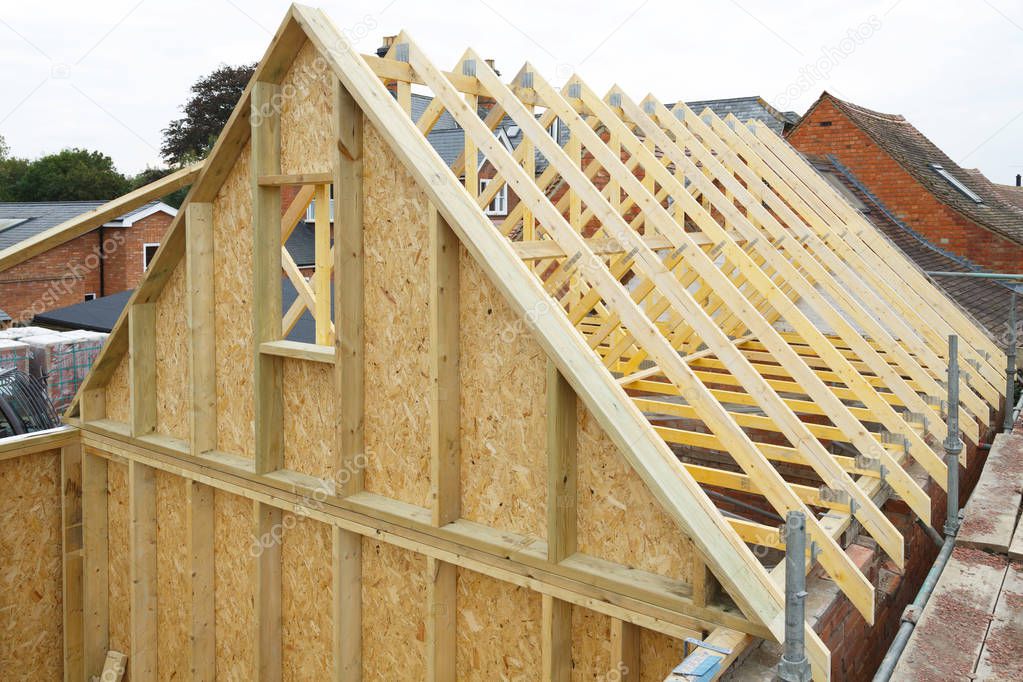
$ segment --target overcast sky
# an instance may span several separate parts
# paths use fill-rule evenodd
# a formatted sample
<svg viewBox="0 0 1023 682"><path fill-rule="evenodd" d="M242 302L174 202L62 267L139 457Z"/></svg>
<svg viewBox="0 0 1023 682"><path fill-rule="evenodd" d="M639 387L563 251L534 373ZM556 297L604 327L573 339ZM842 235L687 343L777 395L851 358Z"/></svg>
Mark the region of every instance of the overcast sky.
<svg viewBox="0 0 1023 682"><path fill-rule="evenodd" d="M1008 183L1023 170L1023 3L1018 0L886 0L879 2L788 2L662 0L607 2L470 0L422 2L411 0L353 0L319 3L364 53L376 48L382 36L406 29L434 61L448 69L467 46L494 60L508 77L527 59L553 83L577 72L599 91L617 82L637 100L651 91L663 101L761 95L779 108L804 112L824 88L842 98L880 111L903 114L963 167L978 167L993 181ZM161 130L178 115L194 80L221 65L259 60L289 3L278 0L51 0L33 2L0 0L0 131L16 155L32 157L73 146L100 150L111 155L120 171L133 174L148 165L158 165Z"/></svg>

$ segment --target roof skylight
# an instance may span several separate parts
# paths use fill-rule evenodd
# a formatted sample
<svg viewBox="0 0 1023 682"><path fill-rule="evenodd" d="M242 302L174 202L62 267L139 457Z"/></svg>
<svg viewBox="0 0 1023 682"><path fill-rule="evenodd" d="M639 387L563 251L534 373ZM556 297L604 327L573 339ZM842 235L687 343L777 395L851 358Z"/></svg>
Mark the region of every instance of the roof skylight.
<svg viewBox="0 0 1023 682"><path fill-rule="evenodd" d="M929 164L933 169L954 187L973 201L979 204L983 203L983 199L966 186L940 165L936 164Z"/></svg>

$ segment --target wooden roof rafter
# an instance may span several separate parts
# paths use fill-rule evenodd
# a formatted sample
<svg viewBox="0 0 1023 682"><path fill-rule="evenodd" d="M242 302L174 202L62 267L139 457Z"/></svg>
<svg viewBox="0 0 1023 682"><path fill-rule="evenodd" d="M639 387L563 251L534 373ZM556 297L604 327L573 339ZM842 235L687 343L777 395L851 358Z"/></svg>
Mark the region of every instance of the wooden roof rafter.
<svg viewBox="0 0 1023 682"><path fill-rule="evenodd" d="M749 550L748 542L782 548L776 529L762 523L724 518L702 487L743 490L760 495L777 511L803 509L820 561L869 621L873 615L873 588L834 541L841 529L858 519L898 563L902 558L902 537L878 510L877 496L888 483L926 519L930 501L902 468L911 455L929 463L929 472L943 483L940 466L907 410L934 413L933 399L939 397L943 356L933 340L941 326L911 336L861 338L840 320L840 311L865 305L859 297L829 301L815 295L813 286L860 275L853 270L839 272L828 236L819 233L811 262L782 233L804 218L766 217L758 210L763 175L741 156L689 160L673 115L663 123L623 96L627 108L597 98L578 80L557 92L527 65L507 86L470 50L449 73L436 68L404 33L394 42L407 47L407 62L398 59L394 47L386 57L356 55L322 12L295 6L259 68L266 82L278 80L306 38L317 48L352 100L419 184L440 217L520 315L545 304L554 313L530 320L533 333L567 383L563 392L578 394L665 510L693 542L757 632L781 633L782 603L778 569L768 574ZM193 200L210 202L248 135L247 114L236 112L195 189ZM468 153L447 168L424 137L446 109L462 126ZM152 302L183 250L179 226L139 299ZM984 411L994 389L986 372L970 378L962 409L970 419ZM497 229L482 211L504 184L521 201ZM731 457L738 466L680 462L669 445L682 444ZM478 147L499 173L482 191L463 166ZM812 298L840 327L837 333L817 331L794 305ZM523 142L510 153L493 134L506 113L524 130ZM426 85L435 97L419 121L410 120L411 83ZM829 490L789 482L781 472L791 465L813 470ZM828 653L811 631L807 638L817 677L827 677ZM554 117L569 122L573 137L563 149L545 131ZM658 415L702 422L711 434L667 424ZM896 289L875 288L874 307L902 311L884 296ZM784 435L788 446L757 441L755 430ZM808 180L787 169L792 160L772 156L789 182ZM800 322L797 333L779 332L773 325L792 316ZM482 120L474 105L479 96L496 102ZM535 148L549 163L538 179L533 166ZM906 448L878 434L880 426L905 438ZM398 80L397 97L388 94L379 81ZM819 198L812 211L842 213ZM831 442L850 444L837 456L825 448ZM708 157L710 146L695 135L692 144ZM779 260L777 246L803 259ZM552 569L565 570L580 558L570 556ZM810 229L833 229L820 216ZM104 351L107 371L118 349ZM906 318L905 329L916 334L915 318ZM371 494L347 504L369 504ZM727 186L726 176L747 187ZM239 110L248 111L248 89ZM805 183L798 192L818 192Z"/></svg>
<svg viewBox="0 0 1023 682"><path fill-rule="evenodd" d="M595 266L598 261L581 236L537 190L508 152L499 146L476 114L461 103L450 83L444 80L413 43L409 45L411 63L454 117L474 138L482 151L529 206L549 235L566 249L592 264L586 275L609 307L614 309L651 352L670 379L700 411L703 419L719 437L733 444L735 457L750 476L755 476L778 510L805 509L801 501L706 389L678 359L677 354L632 301L619 281L605 268ZM697 306L685 303L686 294L654 255L620 217L518 100L470 51L462 60L475 59L477 77L562 176L601 217L604 229L632 251L640 272L659 281L666 295L671 295L695 318L704 314ZM857 605L872 618L872 591L856 568L849 565L848 558L825 534L816 531L813 516L808 514L811 537L820 542L821 560L841 580ZM638 202L653 208L654 214L647 212L647 220L659 220L658 226L667 230L678 224L664 220L655 211L664 209L642 188L631 174L618 176L624 187L631 184ZM859 510L881 538L901 560L901 538L888 544L885 527L890 524L870 501ZM801 434L793 439L809 448L817 442L790 412L790 427ZM545 104L555 109L561 119L579 125L551 96L552 90L540 91ZM703 323L708 337L718 330L708 321ZM781 414L786 408L779 403L770 406ZM596 155L601 152L595 145L587 149ZM750 372L750 381L759 381L759 375ZM539 85L539 77L534 73L534 86ZM731 347L726 338L722 348ZM853 587L858 581L864 588Z"/></svg>

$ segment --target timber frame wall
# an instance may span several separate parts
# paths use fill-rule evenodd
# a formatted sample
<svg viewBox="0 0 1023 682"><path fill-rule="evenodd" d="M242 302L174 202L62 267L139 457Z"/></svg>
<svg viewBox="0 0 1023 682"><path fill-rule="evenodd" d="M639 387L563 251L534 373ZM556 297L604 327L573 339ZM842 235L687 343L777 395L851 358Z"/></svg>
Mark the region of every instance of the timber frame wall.
<svg viewBox="0 0 1023 682"><path fill-rule="evenodd" d="M470 50L447 73L434 66L407 34L398 35L385 58L357 55L322 12L293 5L68 415L81 431L81 454L65 461L81 482L81 580L69 596L76 635L71 641L72 679L97 674L109 648L127 652L131 679L473 679L482 677L661 679L681 658L681 638L708 637L737 651L753 637L779 639L784 629L778 528L722 514L704 488L756 496L777 513L805 510L813 548L806 569L818 562L870 623L875 591L836 540L857 523L901 566L904 540L878 507L892 493L929 523L931 503L917 481L922 472L944 487L942 396L948 334L958 334L965 363L959 409L964 438L974 443L1001 400L1003 353L771 131L612 90L601 99L576 77L557 90L526 64L507 85ZM317 270L309 282L295 276L282 242L316 196ZM465 129L466 155L447 168L424 137L445 110ZM499 227L482 212L505 182L520 202ZM523 144L509 153L492 133L505 113L523 129ZM829 652L808 627L806 640L817 680L829 677ZM298 317L307 312L316 323L315 345L286 340ZM498 172L482 193L470 162L479 150ZM416 122L409 117L412 87L428 89L434 101ZM545 132L556 117L572 131L564 149ZM279 188L298 184L300 196L282 218ZM282 307L282 271L300 293L291 310ZM792 483L781 472L793 466L818 486ZM327 208L330 185L336 198L332 246ZM725 454L719 465L678 452ZM476 105L482 96L495 102L481 118ZM535 173L537 151L548 165Z"/></svg>

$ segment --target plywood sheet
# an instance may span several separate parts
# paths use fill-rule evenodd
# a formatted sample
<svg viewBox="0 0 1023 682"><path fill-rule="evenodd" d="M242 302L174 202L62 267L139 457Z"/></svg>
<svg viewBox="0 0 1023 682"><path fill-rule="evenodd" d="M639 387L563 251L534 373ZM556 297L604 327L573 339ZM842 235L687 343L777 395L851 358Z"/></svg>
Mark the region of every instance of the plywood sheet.
<svg viewBox="0 0 1023 682"><path fill-rule="evenodd" d="M127 354L119 362L113 372L105 389L105 400L106 418L115 421L127 424L130 420L130 395L128 365Z"/></svg>
<svg viewBox="0 0 1023 682"><path fill-rule="evenodd" d="M991 624L976 671L978 680L1023 680L1023 563L1017 561L1010 564L1007 570Z"/></svg>
<svg viewBox="0 0 1023 682"><path fill-rule="evenodd" d="M365 312L365 438L368 462L365 474L365 489L420 506L427 506L429 498L429 383L428 292L424 283L428 281L428 200L373 127L367 123L364 136Z"/></svg>
<svg viewBox="0 0 1023 682"><path fill-rule="evenodd" d="M246 143L213 203L215 314L216 344L216 380L218 423L218 449L249 458L253 458L254 436L252 321L252 219L250 163L250 148Z"/></svg>
<svg viewBox="0 0 1023 682"><path fill-rule="evenodd" d="M937 584L934 591L894 672L893 679L925 682L966 679L972 674L981 649L1007 568L1007 559L976 549L956 547Z"/></svg>
<svg viewBox="0 0 1023 682"><path fill-rule="evenodd" d="M362 550L363 554L363 682L374 680L389 681L400 679L425 679L426 572L426 560L424 556L390 545L363 538Z"/></svg>
<svg viewBox="0 0 1023 682"><path fill-rule="evenodd" d="M284 467L290 469L328 480L332 479L334 471L333 452L334 426L336 422L336 407L339 401L334 388L333 366L321 363L292 359L284 359L284 404Z"/></svg>
<svg viewBox="0 0 1023 682"><path fill-rule="evenodd" d="M216 679L244 682L255 678L253 640L255 624L254 603L254 557L258 546L254 544L252 502L246 499L217 489L214 494L215 627L216 631Z"/></svg>
<svg viewBox="0 0 1023 682"><path fill-rule="evenodd" d="M332 536L330 526L296 514L286 513L283 518L284 529L282 543L282 624L283 680L330 680L333 665L331 643L333 630L330 605L332 601Z"/></svg>
<svg viewBox="0 0 1023 682"><path fill-rule="evenodd" d="M157 531L157 612L158 676L160 680L173 681L185 679L189 674L188 658L190 635L190 606L191 602L186 512L186 479L157 469L156 475Z"/></svg>
<svg viewBox="0 0 1023 682"><path fill-rule="evenodd" d="M999 434L995 439L979 480L965 508L963 522L956 540L957 545L990 550L1004 554L1008 552L1019 512L1023 482L1023 436L1011 434Z"/></svg>
<svg viewBox="0 0 1023 682"><path fill-rule="evenodd" d="M130 652L130 569L128 471L127 465L108 461L108 493L107 497L108 529L108 554L109 558L108 575L109 636L109 645L111 649L123 652Z"/></svg>
<svg viewBox="0 0 1023 682"><path fill-rule="evenodd" d="M457 575L457 674L459 680L541 680L541 642L542 603L540 594L524 588L501 582L459 567Z"/></svg>
<svg viewBox="0 0 1023 682"><path fill-rule="evenodd" d="M608 616L577 606L572 607L572 680L579 682L586 682L596 680L620 680L620 671L611 667L611 620Z"/></svg>
<svg viewBox="0 0 1023 682"><path fill-rule="evenodd" d="M156 304L155 337L157 389L157 433L188 440L189 432L188 402L189 398L189 348L185 293L185 267L182 261L174 270Z"/></svg>
<svg viewBox="0 0 1023 682"><path fill-rule="evenodd" d="M281 135L282 143L281 164L283 173L299 173L328 172L332 167L332 83L333 73L326 62L311 43L306 42L300 50L281 83Z"/></svg>
<svg viewBox="0 0 1023 682"><path fill-rule="evenodd" d="M684 642L651 630L641 629L640 634L640 682L663 682L668 675L684 658Z"/></svg>
<svg viewBox="0 0 1023 682"><path fill-rule="evenodd" d="M4 679L60 680L62 676L62 574L60 457L59 450L0 460L0 568L0 670Z"/></svg>
<svg viewBox="0 0 1023 682"><path fill-rule="evenodd" d="M460 246L460 351L462 516L473 521L539 538L546 538L546 355L532 337L529 324L511 311L504 299L464 249Z"/></svg>
<svg viewBox="0 0 1023 682"><path fill-rule="evenodd" d="M691 563L696 554L693 545L666 513L593 416L580 401L578 409L578 452L577 456L578 530L579 551L604 559L684 581L691 582Z"/></svg>

